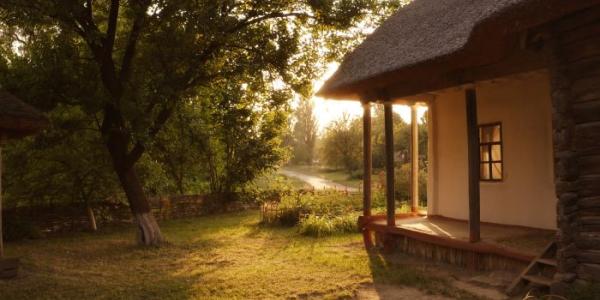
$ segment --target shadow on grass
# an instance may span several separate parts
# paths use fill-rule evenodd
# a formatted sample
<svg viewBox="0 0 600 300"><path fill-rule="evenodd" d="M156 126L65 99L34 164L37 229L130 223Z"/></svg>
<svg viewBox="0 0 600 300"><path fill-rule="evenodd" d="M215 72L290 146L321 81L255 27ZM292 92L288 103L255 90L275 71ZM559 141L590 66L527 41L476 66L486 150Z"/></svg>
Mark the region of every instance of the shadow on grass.
<svg viewBox="0 0 600 300"><path fill-rule="evenodd" d="M383 295L387 294L382 287L391 285L409 287L415 288L427 294L434 295L439 295L459 299L478 299L478 298L461 290L455 289L449 280L432 273L425 268L418 268L413 264L403 263L403 261L412 259L403 255L384 253L375 249L371 249L368 254L370 267L373 278L374 287L378 294Z"/></svg>
<svg viewBox="0 0 600 300"><path fill-rule="evenodd" d="M194 297L194 286L201 282L203 277L224 267L230 262L220 259L214 259L218 254L218 250L225 242L216 236L227 236L228 232L234 230L235 219L245 221L244 214L233 218L211 217L205 219L172 221L160 224L170 242L160 247L142 247L135 243L135 227L112 228L98 233L78 233L72 236L14 243L8 245L9 255L21 257L22 263L19 276L11 281L0 281L0 299L136 299L186 299ZM223 226L214 226L214 222Z"/></svg>

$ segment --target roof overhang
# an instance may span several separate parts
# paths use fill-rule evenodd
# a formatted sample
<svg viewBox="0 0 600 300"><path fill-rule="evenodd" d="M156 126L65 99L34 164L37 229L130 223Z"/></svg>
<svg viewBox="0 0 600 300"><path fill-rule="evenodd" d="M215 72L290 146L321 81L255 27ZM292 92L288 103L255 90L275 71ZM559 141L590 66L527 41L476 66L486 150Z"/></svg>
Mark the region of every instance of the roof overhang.
<svg viewBox="0 0 600 300"><path fill-rule="evenodd" d="M49 123L48 119L40 112L31 106L23 102L14 96L6 92L0 91L0 120L0 142L3 140L20 138L37 133L46 127Z"/></svg>
<svg viewBox="0 0 600 300"><path fill-rule="evenodd" d="M446 88L523 72L544 68L545 64L542 54L527 46L529 30L566 15L588 7L600 4L600 0L581 0L576 1L560 0L524 0L515 5L476 24L469 29L469 38L463 46L442 56L424 58L418 62L389 71L378 73L370 77L353 81L343 80L337 72L326 83L316 95L330 99L365 100L369 101L394 99L438 90ZM352 54L346 57L353 60ZM345 60L340 67L344 69ZM364 43L370 43L368 38Z"/></svg>

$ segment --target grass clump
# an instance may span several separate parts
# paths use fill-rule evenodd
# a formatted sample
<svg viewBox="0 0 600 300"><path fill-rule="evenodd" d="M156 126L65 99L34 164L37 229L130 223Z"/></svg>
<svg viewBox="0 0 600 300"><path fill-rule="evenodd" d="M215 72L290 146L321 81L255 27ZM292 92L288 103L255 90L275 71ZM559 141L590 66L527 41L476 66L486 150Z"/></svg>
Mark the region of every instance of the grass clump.
<svg viewBox="0 0 600 300"><path fill-rule="evenodd" d="M357 220L362 211L362 195L358 194L350 194L331 191L325 191L321 192L291 192L282 196L280 201L275 203L269 203L270 207L263 217L263 224L275 225L286 227L298 227L299 232L303 235L315 237L320 237L353 232L358 232ZM374 193L372 211L376 214L385 213L385 198L382 193ZM405 202L398 203L397 213L406 213L411 211L410 206Z"/></svg>
<svg viewBox="0 0 600 300"><path fill-rule="evenodd" d="M302 219L299 224L299 232L303 235L317 237L322 237L337 234L353 233L358 232L357 219L359 215L353 214L345 214L347 215L335 216L324 215L326 216L309 215Z"/></svg>

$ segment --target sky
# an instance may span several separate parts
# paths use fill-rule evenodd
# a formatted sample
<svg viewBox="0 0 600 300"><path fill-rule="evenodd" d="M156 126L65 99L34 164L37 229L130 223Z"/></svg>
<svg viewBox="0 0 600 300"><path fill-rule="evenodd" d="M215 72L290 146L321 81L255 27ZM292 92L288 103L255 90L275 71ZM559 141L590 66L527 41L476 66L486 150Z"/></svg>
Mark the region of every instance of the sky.
<svg viewBox="0 0 600 300"><path fill-rule="evenodd" d="M313 97L314 105L314 112L319 123L319 131L321 132L333 121L340 118L345 114L347 114L351 117L362 117L363 110L360 102L348 100L347 101L326 99L315 96ZM313 83L313 87L314 91L318 91L321 88L325 81L333 75L339 66L337 63L330 63L323 77ZM401 116L401 117L406 123L410 124L411 111L409 106L401 105L394 105L393 111ZM417 112L418 114L418 120L420 120L427 110L427 107L419 107Z"/></svg>

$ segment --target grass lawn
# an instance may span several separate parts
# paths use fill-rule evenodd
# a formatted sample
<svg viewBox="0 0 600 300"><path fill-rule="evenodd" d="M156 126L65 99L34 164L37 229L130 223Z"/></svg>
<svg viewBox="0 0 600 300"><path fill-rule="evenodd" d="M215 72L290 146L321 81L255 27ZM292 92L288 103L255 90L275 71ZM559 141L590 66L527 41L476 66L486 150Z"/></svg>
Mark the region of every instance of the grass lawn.
<svg viewBox="0 0 600 300"><path fill-rule="evenodd" d="M463 299L471 297L453 288L446 280L406 266L389 264L376 255L369 256L364 250L360 234L353 234L319 239L300 236L294 228L260 227L258 211L171 221L160 224L171 244L160 248L146 249L133 245L134 228L118 228L95 234L85 233L67 237L7 244L8 256L20 256L23 263L20 276L14 280L0 281L0 299L240 299L333 298L350 298L365 284L375 282L411 286L427 292Z"/></svg>
<svg viewBox="0 0 600 300"><path fill-rule="evenodd" d="M351 187L357 188L361 185L362 181L361 179L354 179L350 178L350 174L342 170L334 170L317 166L306 166L287 166L284 168L294 171L318 177L332 181L339 184L345 185Z"/></svg>

